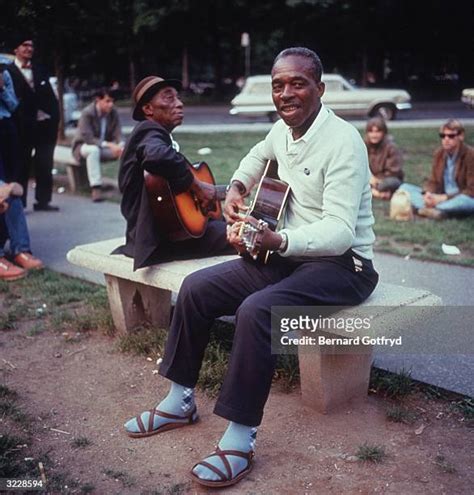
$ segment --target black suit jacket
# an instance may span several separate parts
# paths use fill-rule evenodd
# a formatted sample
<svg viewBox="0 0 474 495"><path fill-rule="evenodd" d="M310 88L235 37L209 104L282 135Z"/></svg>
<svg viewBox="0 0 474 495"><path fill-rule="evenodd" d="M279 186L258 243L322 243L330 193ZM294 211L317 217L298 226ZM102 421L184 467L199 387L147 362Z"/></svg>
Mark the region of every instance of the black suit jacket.
<svg viewBox="0 0 474 495"><path fill-rule="evenodd" d="M16 95L19 101L19 105L14 115L21 135L25 130L32 127L37 117L37 111L41 110L50 115L51 119L50 124L57 127L59 120L59 103L49 81L48 75L45 69L41 66L34 64L32 66L34 89L32 89L24 77L20 69L13 63L6 67L12 78Z"/></svg>
<svg viewBox="0 0 474 495"><path fill-rule="evenodd" d="M154 219L144 183L144 171L161 176L168 181L171 189L176 193L188 190L194 179L188 168L188 161L183 155L173 149L170 135L161 125L152 121L146 120L139 123L132 132L122 155L118 179L120 190L122 194L121 211L127 221L126 234L126 245L117 251L134 258L134 270L154 263L154 255L165 238L164 234L159 232Z"/></svg>

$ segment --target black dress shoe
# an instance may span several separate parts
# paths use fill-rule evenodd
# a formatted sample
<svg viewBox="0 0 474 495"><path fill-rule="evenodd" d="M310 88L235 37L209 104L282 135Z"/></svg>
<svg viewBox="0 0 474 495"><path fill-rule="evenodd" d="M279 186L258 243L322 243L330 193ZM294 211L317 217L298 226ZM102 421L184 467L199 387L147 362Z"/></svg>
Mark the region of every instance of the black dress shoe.
<svg viewBox="0 0 474 495"><path fill-rule="evenodd" d="M54 205L48 204L35 203L33 206L34 211L48 211L52 212L55 211L59 211L59 207Z"/></svg>

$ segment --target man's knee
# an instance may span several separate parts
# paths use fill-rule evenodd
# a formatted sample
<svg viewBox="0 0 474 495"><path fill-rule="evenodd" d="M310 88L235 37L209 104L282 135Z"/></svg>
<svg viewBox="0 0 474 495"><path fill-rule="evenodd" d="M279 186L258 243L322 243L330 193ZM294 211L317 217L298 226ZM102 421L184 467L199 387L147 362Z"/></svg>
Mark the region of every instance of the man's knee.
<svg viewBox="0 0 474 495"><path fill-rule="evenodd" d="M81 150L81 154L85 159L89 156L94 156L100 159L100 148L96 145L82 145Z"/></svg>
<svg viewBox="0 0 474 495"><path fill-rule="evenodd" d="M271 305L266 299L265 295L258 292L256 292L247 297L241 304L237 310L236 314L236 318L239 320L240 319L245 322L248 322L258 318L264 318L270 315Z"/></svg>
<svg viewBox="0 0 474 495"><path fill-rule="evenodd" d="M203 294L206 292L206 278L201 272L204 270L199 270L201 271L194 272L186 276L182 283L179 293L180 297L192 297L196 295Z"/></svg>

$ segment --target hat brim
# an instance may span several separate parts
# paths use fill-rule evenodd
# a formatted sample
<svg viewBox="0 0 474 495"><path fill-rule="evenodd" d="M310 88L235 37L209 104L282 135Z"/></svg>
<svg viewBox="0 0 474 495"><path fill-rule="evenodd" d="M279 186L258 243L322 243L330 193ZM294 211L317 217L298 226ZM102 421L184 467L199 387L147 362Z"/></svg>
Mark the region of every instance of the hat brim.
<svg viewBox="0 0 474 495"><path fill-rule="evenodd" d="M137 121L141 121L147 119L143 112L142 107L144 105L160 90L165 87L174 87L177 91L181 91L182 87L181 81L173 79L166 79L158 82L150 87L142 96L138 102L137 102L133 111L132 118Z"/></svg>

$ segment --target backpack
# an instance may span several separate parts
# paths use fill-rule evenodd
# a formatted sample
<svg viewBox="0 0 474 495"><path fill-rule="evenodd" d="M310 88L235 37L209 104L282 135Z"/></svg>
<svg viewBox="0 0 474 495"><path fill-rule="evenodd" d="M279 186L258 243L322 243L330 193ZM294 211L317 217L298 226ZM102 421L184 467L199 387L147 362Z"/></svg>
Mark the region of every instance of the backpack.
<svg viewBox="0 0 474 495"><path fill-rule="evenodd" d="M390 219L398 221L410 221L414 219L413 211L411 203L411 199L410 194L406 191L398 189L392 196L390 203Z"/></svg>

